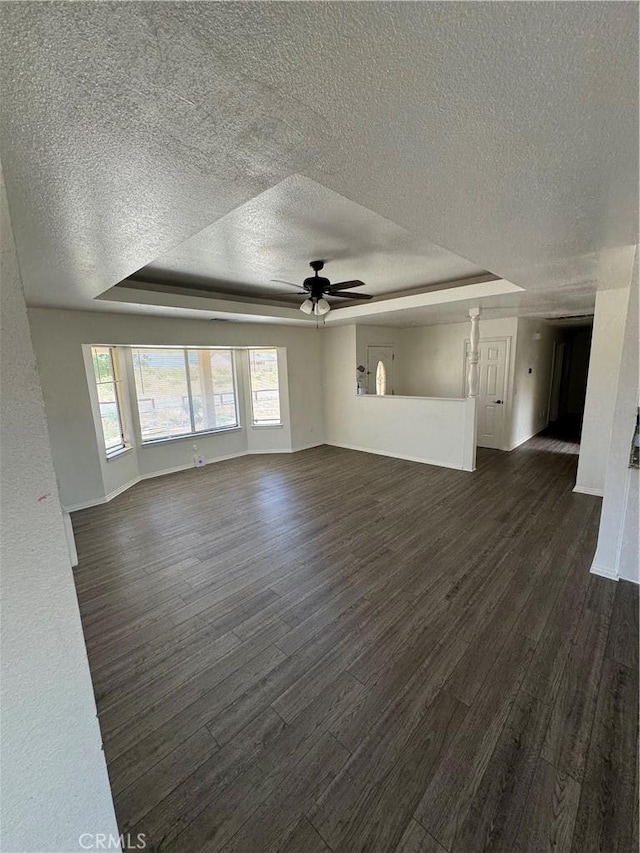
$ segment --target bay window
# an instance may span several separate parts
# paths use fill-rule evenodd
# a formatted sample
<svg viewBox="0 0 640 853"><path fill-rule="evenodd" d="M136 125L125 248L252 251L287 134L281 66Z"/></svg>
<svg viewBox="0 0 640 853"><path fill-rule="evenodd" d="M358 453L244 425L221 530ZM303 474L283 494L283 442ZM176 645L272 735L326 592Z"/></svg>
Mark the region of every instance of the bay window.
<svg viewBox="0 0 640 853"><path fill-rule="evenodd" d="M233 351L228 349L162 348L156 347L131 347L133 369L142 443L232 428L239 426L237 402L234 357Z"/></svg>
<svg viewBox="0 0 640 853"><path fill-rule="evenodd" d="M91 355L96 385L98 404L105 450L107 456L123 450L125 446L125 440L122 413L120 381L117 360L113 348L108 346L91 346Z"/></svg>

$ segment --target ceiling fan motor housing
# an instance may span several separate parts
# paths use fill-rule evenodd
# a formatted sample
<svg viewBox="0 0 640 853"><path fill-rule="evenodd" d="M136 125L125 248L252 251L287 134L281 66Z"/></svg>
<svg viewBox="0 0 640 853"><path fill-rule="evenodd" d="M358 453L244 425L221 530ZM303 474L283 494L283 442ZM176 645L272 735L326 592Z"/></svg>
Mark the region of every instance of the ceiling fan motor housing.
<svg viewBox="0 0 640 853"><path fill-rule="evenodd" d="M309 314L313 312L317 314L326 314L330 309L330 304L325 297L336 297L352 299L372 299L370 295L358 293L347 292L348 288L359 287L365 283L359 280L342 281L332 285L329 279L319 275L319 271L323 269L325 264L323 260L310 261L310 265L316 275L305 279L301 288L306 292L307 296L300 307L304 313ZM300 287L290 282L282 282L295 287Z"/></svg>
<svg viewBox="0 0 640 853"><path fill-rule="evenodd" d="M330 280L316 275L316 276L307 278L303 283L303 287L310 293L313 299L317 299L322 298L323 293L327 291L330 286Z"/></svg>

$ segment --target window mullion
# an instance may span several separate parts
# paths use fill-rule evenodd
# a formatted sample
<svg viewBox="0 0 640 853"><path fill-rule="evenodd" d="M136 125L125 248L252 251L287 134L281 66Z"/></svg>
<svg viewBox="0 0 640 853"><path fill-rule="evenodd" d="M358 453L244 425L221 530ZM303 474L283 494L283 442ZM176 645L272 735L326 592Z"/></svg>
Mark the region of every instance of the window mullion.
<svg viewBox="0 0 640 853"><path fill-rule="evenodd" d="M195 424L195 417L193 403L192 391L188 357L188 349L183 350L184 355L186 378L188 396L191 427L191 432L196 433Z"/></svg>
<svg viewBox="0 0 640 853"><path fill-rule="evenodd" d="M112 382L113 394L115 400L116 410L118 419L120 440L120 448L124 447L124 439L123 430L122 415L120 407L119 396L119 390L117 381Z"/></svg>
<svg viewBox="0 0 640 853"><path fill-rule="evenodd" d="M110 348L112 370L112 374L114 378L113 387L114 394L119 423L120 433L120 439L121 449L125 446L124 426L120 396L121 391L120 382L119 366L116 355L113 348Z"/></svg>

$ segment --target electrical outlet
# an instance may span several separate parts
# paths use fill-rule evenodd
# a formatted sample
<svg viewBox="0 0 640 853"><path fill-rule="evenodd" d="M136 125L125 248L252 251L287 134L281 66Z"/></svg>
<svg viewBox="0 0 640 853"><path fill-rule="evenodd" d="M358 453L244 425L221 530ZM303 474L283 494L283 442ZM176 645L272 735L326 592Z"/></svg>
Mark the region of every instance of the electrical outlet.
<svg viewBox="0 0 640 853"><path fill-rule="evenodd" d="M198 453L197 443L195 443L192 445L194 453L193 458L195 467L202 467L206 465L206 461L204 457Z"/></svg>

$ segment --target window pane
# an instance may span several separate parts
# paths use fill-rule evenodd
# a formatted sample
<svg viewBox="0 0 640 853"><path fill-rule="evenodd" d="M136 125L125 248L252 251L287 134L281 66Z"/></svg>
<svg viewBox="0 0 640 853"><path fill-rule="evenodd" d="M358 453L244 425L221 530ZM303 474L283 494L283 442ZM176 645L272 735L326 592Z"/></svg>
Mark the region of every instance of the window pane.
<svg viewBox="0 0 640 853"><path fill-rule="evenodd" d="M124 448L123 432L118 397L118 389L113 361L113 353L111 347L92 347L92 359L96 381L96 385L105 449L107 453Z"/></svg>
<svg viewBox="0 0 640 853"><path fill-rule="evenodd" d="M249 350L249 357L252 412L252 419L254 424L261 424L280 423L280 401L277 356L277 349L267 349Z"/></svg>
<svg viewBox="0 0 640 853"><path fill-rule="evenodd" d="M109 402L100 402L100 410L106 452L110 452L122 448L124 445L122 438L118 408L116 401Z"/></svg>
<svg viewBox="0 0 640 853"><path fill-rule="evenodd" d="M92 356L95 374L97 382L113 382L115 379L113 369L111 347L92 347Z"/></svg>
<svg viewBox="0 0 640 853"><path fill-rule="evenodd" d="M181 349L136 349L132 350L137 397L142 439L146 441L166 437L188 434L192 431L184 353Z"/></svg>
<svg viewBox="0 0 640 853"><path fill-rule="evenodd" d="M189 350L188 356L195 425L196 431L238 426L233 363L233 353L229 350Z"/></svg>

